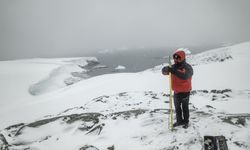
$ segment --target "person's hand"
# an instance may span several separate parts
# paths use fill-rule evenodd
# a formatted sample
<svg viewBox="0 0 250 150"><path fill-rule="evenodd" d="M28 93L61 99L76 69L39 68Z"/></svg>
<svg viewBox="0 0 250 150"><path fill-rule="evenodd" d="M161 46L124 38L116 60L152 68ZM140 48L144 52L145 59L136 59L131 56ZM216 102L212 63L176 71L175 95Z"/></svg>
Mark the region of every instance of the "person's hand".
<svg viewBox="0 0 250 150"><path fill-rule="evenodd" d="M173 73L173 68L169 66L168 67L168 72Z"/></svg>
<svg viewBox="0 0 250 150"><path fill-rule="evenodd" d="M171 73L172 69L170 66L166 66L162 68L162 74L164 75L168 75L170 71Z"/></svg>

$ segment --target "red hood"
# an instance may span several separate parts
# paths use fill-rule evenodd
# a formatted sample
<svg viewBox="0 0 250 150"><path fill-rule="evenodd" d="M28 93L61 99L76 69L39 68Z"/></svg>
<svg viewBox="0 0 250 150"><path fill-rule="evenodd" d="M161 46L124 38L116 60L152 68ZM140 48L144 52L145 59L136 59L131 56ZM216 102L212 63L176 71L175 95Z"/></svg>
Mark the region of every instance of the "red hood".
<svg viewBox="0 0 250 150"><path fill-rule="evenodd" d="M181 62L185 60L186 56L184 51L178 51L173 54L175 55L176 54L180 56L181 58Z"/></svg>

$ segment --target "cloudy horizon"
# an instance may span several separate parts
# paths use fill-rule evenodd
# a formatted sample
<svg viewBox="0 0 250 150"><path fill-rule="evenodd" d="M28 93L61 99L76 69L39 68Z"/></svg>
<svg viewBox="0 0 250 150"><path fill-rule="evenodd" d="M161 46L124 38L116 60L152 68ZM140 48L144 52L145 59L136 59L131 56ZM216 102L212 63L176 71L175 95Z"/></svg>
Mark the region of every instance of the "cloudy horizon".
<svg viewBox="0 0 250 150"><path fill-rule="evenodd" d="M16 0L0 0L0 60L40 57L69 57L77 55L83 55L95 51L110 49L129 48L127 49L152 48L188 47L195 48L211 48L220 46L223 44L233 44L246 41L250 41L250 21L249 17L250 11L250 0L192 0L188 1L176 0L107 0L103 1L95 0L74 0L70 1L64 0L24 0L20 1Z"/></svg>

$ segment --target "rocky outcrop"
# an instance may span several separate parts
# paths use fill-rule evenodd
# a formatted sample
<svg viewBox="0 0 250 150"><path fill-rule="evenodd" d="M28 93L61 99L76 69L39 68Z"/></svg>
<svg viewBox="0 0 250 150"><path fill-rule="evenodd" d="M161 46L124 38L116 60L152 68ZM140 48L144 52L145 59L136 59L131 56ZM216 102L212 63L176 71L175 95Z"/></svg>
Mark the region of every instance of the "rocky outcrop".
<svg viewBox="0 0 250 150"><path fill-rule="evenodd" d="M3 134L0 134L0 150L9 150L9 147L8 149L9 145Z"/></svg>

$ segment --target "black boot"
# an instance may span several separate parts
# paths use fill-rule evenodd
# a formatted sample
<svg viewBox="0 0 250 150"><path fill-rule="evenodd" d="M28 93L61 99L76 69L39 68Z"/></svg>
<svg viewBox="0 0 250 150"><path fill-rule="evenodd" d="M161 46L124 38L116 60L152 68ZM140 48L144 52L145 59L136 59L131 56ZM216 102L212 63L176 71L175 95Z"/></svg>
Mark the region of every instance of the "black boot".
<svg viewBox="0 0 250 150"><path fill-rule="evenodd" d="M184 123L183 126L184 129L187 129L189 125L188 123Z"/></svg>
<svg viewBox="0 0 250 150"><path fill-rule="evenodd" d="M175 122L173 125L173 127L175 127L183 125L183 123L181 122Z"/></svg>

